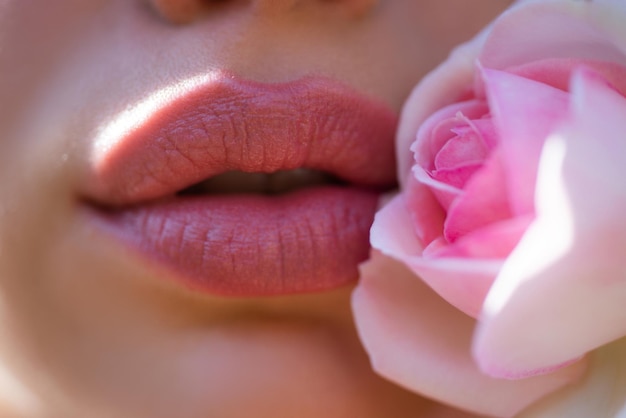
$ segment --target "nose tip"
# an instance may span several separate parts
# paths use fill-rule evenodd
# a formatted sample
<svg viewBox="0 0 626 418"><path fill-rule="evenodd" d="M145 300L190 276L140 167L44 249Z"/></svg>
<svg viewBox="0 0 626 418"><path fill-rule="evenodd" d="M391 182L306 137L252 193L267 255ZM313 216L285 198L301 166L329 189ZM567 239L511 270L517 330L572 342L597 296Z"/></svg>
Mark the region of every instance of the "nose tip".
<svg viewBox="0 0 626 418"><path fill-rule="evenodd" d="M205 13L209 13L213 10L219 10L217 6L229 3L242 3L246 5L248 9L253 11L259 15L279 14L291 11L307 3L312 3L319 7L324 7L330 10L338 12L350 17L358 17L364 15L376 5L379 0L149 0L152 5L163 18L173 23L179 24L183 24L191 22L197 19Z"/></svg>

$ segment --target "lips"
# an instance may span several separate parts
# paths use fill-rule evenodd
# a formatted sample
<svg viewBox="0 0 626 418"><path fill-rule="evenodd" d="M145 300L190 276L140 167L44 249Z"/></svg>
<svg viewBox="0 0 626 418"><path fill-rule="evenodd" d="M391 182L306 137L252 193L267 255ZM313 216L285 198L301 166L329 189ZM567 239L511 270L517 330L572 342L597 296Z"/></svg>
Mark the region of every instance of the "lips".
<svg viewBox="0 0 626 418"><path fill-rule="evenodd" d="M390 109L328 79L309 77L282 84L257 83L222 74L157 105L140 123L109 137L94 147L89 175L85 178L83 195L96 224L145 262L160 268L165 276L198 291L229 296L262 296L330 290L357 279L357 264L367 258L369 250L368 236L380 191L390 188L395 183L394 136L397 118Z"/></svg>

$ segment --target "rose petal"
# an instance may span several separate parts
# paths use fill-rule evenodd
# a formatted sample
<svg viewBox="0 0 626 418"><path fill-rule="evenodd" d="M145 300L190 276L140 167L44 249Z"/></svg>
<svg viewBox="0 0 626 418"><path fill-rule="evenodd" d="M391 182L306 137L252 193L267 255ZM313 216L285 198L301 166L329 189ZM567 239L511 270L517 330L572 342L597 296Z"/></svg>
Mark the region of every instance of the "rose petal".
<svg viewBox="0 0 626 418"><path fill-rule="evenodd" d="M371 231L371 242L373 247L392 257L405 263L416 272L439 294L459 309L472 316L477 316L488 290L501 266L501 262L475 260L459 258L445 259L426 259L421 255L425 244L420 241L411 228L412 222L411 214L408 209L407 195L398 195L382 209L376 215ZM441 218L437 219L437 212L432 213L435 222L442 222ZM430 210L417 212L422 215ZM422 222L426 226L431 225L427 222ZM427 231L435 236L434 231Z"/></svg>
<svg viewBox="0 0 626 418"><path fill-rule="evenodd" d="M626 339L622 339L592 352L589 364L589 371L580 384L569 386L547 397L520 414L519 418L548 418L559 417L578 418L601 417L626 417L626 363Z"/></svg>
<svg viewBox="0 0 626 418"><path fill-rule="evenodd" d="M514 218L492 223L482 228L470 232L454 242L441 247L438 251L432 251L429 246L424 250L424 254L429 251L429 257L447 258L457 258L480 259L502 260L506 259L516 246L533 220L533 216L520 216ZM495 274L492 279L495 280Z"/></svg>
<svg viewBox="0 0 626 418"><path fill-rule="evenodd" d="M411 180L421 184L424 188L428 189L435 198L438 203L439 207L445 211L452 203L456 199L461 195L462 190L452 185L434 178L420 167L416 165L412 168L413 179ZM415 207L418 211L422 208Z"/></svg>
<svg viewBox="0 0 626 418"><path fill-rule="evenodd" d="M596 2L563 1L559 2L540 2L513 9L498 19L488 37L480 54L479 60L485 68L504 69L539 60L559 58L610 61L626 65L626 56L624 52L626 34L623 28L626 10L623 2L619 0L610 5Z"/></svg>
<svg viewBox="0 0 626 418"><path fill-rule="evenodd" d="M376 214L374 222L371 229L370 240L373 247L395 258L400 259L421 254L424 244L419 240L417 235L412 228L413 224L410 213L407 209L407 203L404 195L398 195L389 202ZM435 220L438 216L436 210L431 214ZM428 234L435 232L427 230L423 233ZM427 208L424 212L428 213L430 212ZM437 239L434 233L432 239ZM428 222L423 225L430 226Z"/></svg>
<svg viewBox="0 0 626 418"><path fill-rule="evenodd" d="M622 95L626 95L626 80L623 76L623 70L624 66L613 62L594 61L577 59L547 59L525 64L506 70L521 77L531 79L565 91L569 90L572 71L577 68L582 67L589 67L606 79L612 87L619 91Z"/></svg>
<svg viewBox="0 0 626 418"><path fill-rule="evenodd" d="M469 181L462 193L450 206L447 211L447 216L444 226L444 236L451 242L475 230L491 223L508 219L512 216L507 195L504 170L499 150L494 150L482 167Z"/></svg>
<svg viewBox="0 0 626 418"><path fill-rule="evenodd" d="M478 317L484 300L502 263L498 261L460 258L440 258L428 259L421 257L413 257L401 260L412 270L420 275L423 281L450 304L460 311L473 318Z"/></svg>
<svg viewBox="0 0 626 418"><path fill-rule="evenodd" d="M509 192L508 195L512 212L516 215L534 213L534 194L539 157L546 137L565 119L568 111L569 94L555 88L502 71L482 69L483 76L494 122L500 134L500 144Z"/></svg>
<svg viewBox="0 0 626 418"><path fill-rule="evenodd" d="M402 208L399 215L400 219L407 213L409 214L410 223L400 225L400 228L408 228L412 225L417 236L424 245L428 245L433 241L441 237L445 217L445 213L429 187L421 183L414 178L408 179L407 190L403 193L405 196ZM391 215L392 218L396 215Z"/></svg>
<svg viewBox="0 0 626 418"><path fill-rule="evenodd" d="M418 129L433 113L446 106L471 96L471 87L474 74L475 60L487 34L486 29L471 41L456 48L445 62L423 78L421 82L413 89L403 108L398 132L396 145L399 177L402 187L404 182L407 178L414 161L411 154L407 151L415 141Z"/></svg>
<svg viewBox="0 0 626 418"><path fill-rule="evenodd" d="M474 354L482 369L491 375L515 377L546 372L626 334L626 271L624 267L626 252L626 190L624 186L626 146L626 99L587 71L579 71L574 79L572 90L574 98L571 120L563 131L549 139L542 155L537 194L538 217L507 262L487 298L482 317L483 321L474 343Z"/></svg>
<svg viewBox="0 0 626 418"><path fill-rule="evenodd" d="M435 158L434 162L436 170L447 169L453 168L471 163L481 164L487 158L489 151L485 140L481 137L481 133L471 125L455 128L451 130L455 135L440 149Z"/></svg>
<svg viewBox="0 0 626 418"><path fill-rule="evenodd" d="M422 124L417 132L415 140L407 149L414 153L416 163L424 169L428 171L436 168L433 164L437 154L449 138L455 135L453 129L457 126L466 124L463 119L457 121L457 115L461 114L468 118L475 119L481 117L489 112L486 101L481 100L469 100L448 106L434 113ZM445 129L449 132L440 132Z"/></svg>
<svg viewBox="0 0 626 418"><path fill-rule="evenodd" d="M469 162L466 164L457 166L453 168L447 168L435 170L431 175L434 180L451 186L460 190L463 189L468 180L482 167L482 163L475 163ZM442 205L447 209L454 202L450 202Z"/></svg>
<svg viewBox="0 0 626 418"><path fill-rule="evenodd" d="M403 267L375 253L371 261L362 266L362 280L353 295L353 308L359 333L376 371L385 377L415 392L442 402L483 415L494 416L512 416L546 394L578 378L581 370L578 366L560 371L552 375L520 381L504 381L490 378L480 373L471 358L469 349L474 322L439 298L418 279Z"/></svg>

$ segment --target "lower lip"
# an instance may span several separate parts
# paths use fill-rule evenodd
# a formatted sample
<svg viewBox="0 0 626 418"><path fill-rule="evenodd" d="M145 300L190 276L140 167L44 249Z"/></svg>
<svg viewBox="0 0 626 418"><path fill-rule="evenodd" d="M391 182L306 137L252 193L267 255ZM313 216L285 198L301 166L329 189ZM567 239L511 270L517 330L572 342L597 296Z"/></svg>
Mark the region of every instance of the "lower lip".
<svg viewBox="0 0 626 418"><path fill-rule="evenodd" d="M278 196L247 195L195 196L177 197L149 204L118 210L96 210L96 219L105 232L119 240L149 264L159 266L167 276L193 290L219 295L238 297L250 297L320 292L340 287L356 280L358 276L357 265L369 256L369 231L377 205L378 195L372 191L343 187L314 187Z"/></svg>

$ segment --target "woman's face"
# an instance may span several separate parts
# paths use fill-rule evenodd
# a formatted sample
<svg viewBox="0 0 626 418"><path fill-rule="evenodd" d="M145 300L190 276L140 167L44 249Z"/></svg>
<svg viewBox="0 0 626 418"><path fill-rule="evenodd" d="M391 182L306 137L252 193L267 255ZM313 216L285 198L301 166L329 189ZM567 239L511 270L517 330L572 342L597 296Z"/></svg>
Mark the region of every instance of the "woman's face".
<svg viewBox="0 0 626 418"><path fill-rule="evenodd" d="M374 417L411 416L431 405L373 375L352 323L349 300L357 263L367 256L367 232L376 203L376 191L390 187L394 177L393 138L397 115L408 92L455 44L469 37L508 4L498 0L73 0L0 0L0 389L8 407L39 417ZM191 190L190 186L227 171L235 172ZM328 174L342 179L341 184L328 184Z"/></svg>

